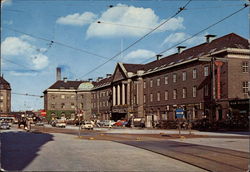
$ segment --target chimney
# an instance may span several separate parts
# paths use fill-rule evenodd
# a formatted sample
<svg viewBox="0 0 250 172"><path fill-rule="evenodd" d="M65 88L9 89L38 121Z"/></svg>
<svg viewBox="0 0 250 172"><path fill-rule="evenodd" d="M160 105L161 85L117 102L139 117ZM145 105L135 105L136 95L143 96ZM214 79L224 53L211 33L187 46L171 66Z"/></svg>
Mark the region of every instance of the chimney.
<svg viewBox="0 0 250 172"><path fill-rule="evenodd" d="M62 68L58 67L56 69L56 81L62 80L61 79L61 69Z"/></svg>
<svg viewBox="0 0 250 172"><path fill-rule="evenodd" d="M112 74L106 74L106 78L108 78L112 76Z"/></svg>
<svg viewBox="0 0 250 172"><path fill-rule="evenodd" d="M97 79L97 83L98 82L104 78L102 77L98 77Z"/></svg>
<svg viewBox="0 0 250 172"><path fill-rule="evenodd" d="M213 40L211 39L216 37L216 35L213 35L209 34L205 36L206 38L206 43L209 43Z"/></svg>
<svg viewBox="0 0 250 172"><path fill-rule="evenodd" d="M179 54L183 52L183 50L187 47L185 46L179 46L177 47L178 53Z"/></svg>
<svg viewBox="0 0 250 172"><path fill-rule="evenodd" d="M163 56L161 54L157 54L156 56L157 60L161 59L159 58Z"/></svg>
<svg viewBox="0 0 250 172"><path fill-rule="evenodd" d="M64 77L63 80L66 84L67 82L67 77Z"/></svg>

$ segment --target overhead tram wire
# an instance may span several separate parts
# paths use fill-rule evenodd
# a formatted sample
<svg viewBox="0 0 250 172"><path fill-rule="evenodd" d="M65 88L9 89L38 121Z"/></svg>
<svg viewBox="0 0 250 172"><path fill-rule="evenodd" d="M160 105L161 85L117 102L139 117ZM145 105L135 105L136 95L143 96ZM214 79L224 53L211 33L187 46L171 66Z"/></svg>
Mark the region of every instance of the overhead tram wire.
<svg viewBox="0 0 250 172"><path fill-rule="evenodd" d="M28 33L15 29L7 27L3 27L5 28L12 31L23 34L30 36L34 38L42 40L48 42L53 42L55 44L65 47L81 52L85 53L86 54L92 55L97 57L102 58L107 60L109 58L92 52L89 52L89 51L78 48L76 48L70 45L56 41L41 37Z"/></svg>
<svg viewBox="0 0 250 172"><path fill-rule="evenodd" d="M20 64L8 59L2 58L3 60L9 63L11 63L22 67L29 70L29 71L33 72L37 72L37 71L27 67L28 66L25 66L21 64Z"/></svg>
<svg viewBox="0 0 250 172"><path fill-rule="evenodd" d="M118 23L109 22L101 21L97 21L98 24L107 24L120 26L129 27L137 29L143 29L152 30L155 28L151 28L142 26L129 25Z"/></svg>
<svg viewBox="0 0 250 172"><path fill-rule="evenodd" d="M38 97L43 98L45 96L31 94L25 93L19 93L13 92L10 94L19 95L25 96Z"/></svg>
<svg viewBox="0 0 250 172"><path fill-rule="evenodd" d="M146 34L134 42L126 48L123 50L119 52L112 57L108 59L108 60L101 64L96 67L81 77L80 78L84 77L88 75L101 67L121 54L122 53L129 49L130 48L135 45L146 37L159 28L163 25L167 23L168 21L176 16L183 11L192 0L189 0L184 6L179 8L179 9L176 13L160 24L152 30L150 31Z"/></svg>
<svg viewBox="0 0 250 172"><path fill-rule="evenodd" d="M189 37L178 43L174 45L169 48L166 49L159 53L157 54L162 54L168 51L173 48L174 48L179 45L193 38L203 32L220 23L227 19L243 10L248 7L249 7L249 4L244 4L244 7L243 7L227 16L212 24L203 29ZM140 63L141 64L148 62L150 59L155 58L155 56L150 58L146 60L145 60Z"/></svg>

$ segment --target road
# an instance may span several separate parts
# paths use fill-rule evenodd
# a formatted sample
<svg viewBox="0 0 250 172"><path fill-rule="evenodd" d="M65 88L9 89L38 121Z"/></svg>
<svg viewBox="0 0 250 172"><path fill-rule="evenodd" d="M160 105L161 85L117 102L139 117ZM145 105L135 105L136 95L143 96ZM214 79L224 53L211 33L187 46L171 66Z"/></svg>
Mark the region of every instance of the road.
<svg viewBox="0 0 250 172"><path fill-rule="evenodd" d="M155 171L159 172L164 171L180 171L201 172L205 170L183 162L149 151L131 146L111 141L95 140L88 140L80 139L74 135L57 133L48 133L32 132L30 133L18 130L1 132L1 167L6 170L11 171L88 171Z"/></svg>
<svg viewBox="0 0 250 172"><path fill-rule="evenodd" d="M32 127L36 130L32 133L16 132L7 132L8 134L1 134L1 138L4 138L3 150L2 154L4 158L2 161L5 168L13 167L13 170L26 170L53 171L58 169L69 171L140 171L201 171L205 170L210 171L226 172L231 171L247 171L249 156L249 137L246 135L209 133L206 135L186 135L186 140L184 137L180 139L178 134L158 134L157 131L145 130L140 130L140 133L150 133L148 134L136 134L136 130L124 129L129 132L125 133L123 129L113 130L102 129L97 131L82 130L80 140L77 136L77 128L71 127L65 129L46 127ZM22 160L19 164L17 159L13 158L17 150ZM32 150L30 155L28 147L29 144ZM19 166L8 164L13 162ZM23 141L18 141L19 135ZM12 144L18 142L18 147ZM29 143L28 140L35 140ZM10 136L15 136L14 139Z"/></svg>

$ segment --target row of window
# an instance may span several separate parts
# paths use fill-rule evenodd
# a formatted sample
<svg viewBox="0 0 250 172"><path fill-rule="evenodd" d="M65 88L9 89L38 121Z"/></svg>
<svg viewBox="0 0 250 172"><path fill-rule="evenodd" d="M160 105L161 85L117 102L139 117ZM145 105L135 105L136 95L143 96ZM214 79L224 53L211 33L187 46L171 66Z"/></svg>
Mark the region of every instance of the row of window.
<svg viewBox="0 0 250 172"><path fill-rule="evenodd" d="M72 98L70 99L75 99L75 95L69 95L67 96L63 94L61 94L60 97L62 99L67 99ZM53 100L57 98L57 95L51 95L51 97ZM79 98L83 99L84 97L84 95L77 95L77 98Z"/></svg>
<svg viewBox="0 0 250 172"><path fill-rule="evenodd" d="M109 91L107 90L108 91L103 91L95 93L92 94L92 98L95 99L99 97L102 98L100 97L104 97L109 96Z"/></svg>
<svg viewBox="0 0 250 172"><path fill-rule="evenodd" d="M192 77L193 79L197 79L198 75L197 73L197 69L195 67L192 72ZM182 81L186 81L187 79L187 73L188 72L184 71L182 73ZM172 76L172 82L175 83L177 82L177 73L173 73ZM204 69L204 76L208 76L209 74L209 70L208 66L205 66ZM166 75L164 78L164 83L165 85L169 84L169 75ZM157 86L160 86L161 78L157 78L156 83ZM151 79L150 82L150 87L153 87L153 79ZM146 81L144 81L144 88L146 88Z"/></svg>
<svg viewBox="0 0 250 172"><path fill-rule="evenodd" d="M195 86L193 86L192 91L192 97L195 97L193 98L197 97L197 87ZM182 91L182 98L187 98L187 88L183 88ZM177 99L177 89L174 89L172 92L172 99ZM169 100L169 92L167 89L164 93L164 100ZM157 92L156 97L156 101L161 101L161 93L159 92ZM150 102L153 102L154 100L153 92L152 94L151 92L149 99L150 97ZM143 99L145 104L146 102L146 96L144 93L144 97ZM208 90L207 92L208 95ZM208 89L208 87L206 88Z"/></svg>
<svg viewBox="0 0 250 172"><path fill-rule="evenodd" d="M65 103L61 103L60 106L61 109L66 109L66 104ZM70 104L70 108L73 109L77 108L75 107L75 103L71 102L72 103L68 103ZM51 103L51 108L54 109L56 108L56 103ZM84 104L82 103L80 103L78 108L83 109L84 108Z"/></svg>
<svg viewBox="0 0 250 172"><path fill-rule="evenodd" d="M107 101L102 101L100 102L99 103L99 107L108 107L109 106L109 102ZM95 108L97 107L97 103L95 102L93 102L92 107Z"/></svg>

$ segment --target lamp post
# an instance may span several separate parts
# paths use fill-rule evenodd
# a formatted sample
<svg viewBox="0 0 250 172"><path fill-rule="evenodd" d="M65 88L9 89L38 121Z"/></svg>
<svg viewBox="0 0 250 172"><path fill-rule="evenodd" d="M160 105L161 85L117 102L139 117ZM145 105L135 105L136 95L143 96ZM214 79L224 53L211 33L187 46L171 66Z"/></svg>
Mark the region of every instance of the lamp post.
<svg viewBox="0 0 250 172"><path fill-rule="evenodd" d="M80 130L80 126L81 128L80 123L80 114L78 114L78 101L77 90L75 91L76 95L76 104L75 108L76 110L76 114L78 118L78 127L79 125L78 132L78 136L80 139L80 133L81 135Z"/></svg>

